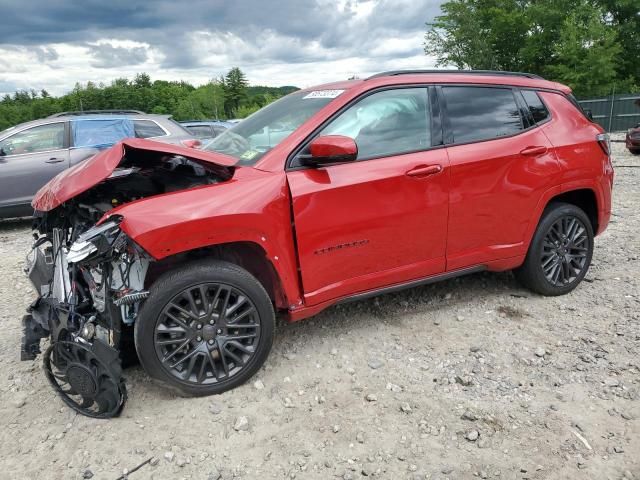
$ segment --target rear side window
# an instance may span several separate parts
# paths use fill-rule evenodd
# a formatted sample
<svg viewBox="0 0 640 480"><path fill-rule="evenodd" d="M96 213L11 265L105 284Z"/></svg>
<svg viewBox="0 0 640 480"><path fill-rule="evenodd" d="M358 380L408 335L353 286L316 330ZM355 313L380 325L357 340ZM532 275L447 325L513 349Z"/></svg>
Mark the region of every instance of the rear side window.
<svg viewBox="0 0 640 480"><path fill-rule="evenodd" d="M166 132L155 122L150 120L134 120L134 124L135 132L137 138L147 138L165 136Z"/></svg>
<svg viewBox="0 0 640 480"><path fill-rule="evenodd" d="M508 88L449 86L443 86L442 90L445 98L447 112L455 143L462 143L485 140L507 136L517 133L523 129L522 119L512 91Z"/></svg>
<svg viewBox="0 0 640 480"><path fill-rule="evenodd" d="M549 116L549 112L537 93L537 92L530 90L522 90L522 94L524 98L527 105L529 111L532 116L535 124L540 123L546 120Z"/></svg>

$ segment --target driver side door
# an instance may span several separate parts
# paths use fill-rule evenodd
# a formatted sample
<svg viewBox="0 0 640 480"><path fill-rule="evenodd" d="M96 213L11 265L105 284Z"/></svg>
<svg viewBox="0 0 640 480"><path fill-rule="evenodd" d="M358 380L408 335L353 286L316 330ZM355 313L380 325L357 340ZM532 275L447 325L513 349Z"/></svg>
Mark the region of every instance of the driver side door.
<svg viewBox="0 0 640 480"><path fill-rule="evenodd" d="M311 305L353 294L422 278L444 272L448 210L448 162L446 148L433 148L440 144L441 134L439 121L433 121L428 87L417 87L379 91L362 97L330 121L317 135L343 135L354 139L358 147L357 161L312 168L303 166L295 160L287 174L293 205L293 214L305 303Z"/></svg>

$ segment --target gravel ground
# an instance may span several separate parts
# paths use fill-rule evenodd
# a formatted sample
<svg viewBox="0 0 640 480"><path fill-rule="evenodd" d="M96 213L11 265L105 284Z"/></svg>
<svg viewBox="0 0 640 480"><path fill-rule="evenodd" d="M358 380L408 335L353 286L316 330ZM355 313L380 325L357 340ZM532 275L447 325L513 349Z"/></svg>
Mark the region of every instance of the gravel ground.
<svg viewBox="0 0 640 480"><path fill-rule="evenodd" d="M593 265L581 287L565 297L545 298L523 291L509 273L485 273L337 307L299 324L279 326L276 342L267 364L250 383L218 397L190 399L178 397L153 385L139 366L126 370L129 399L121 418L103 421L78 416L57 398L41 373L41 361L19 362L20 318L34 295L20 268L30 244L29 221L0 221L0 370L0 479L116 479L150 458L150 462L128 476L132 479L328 478L443 479L489 478L494 479L551 478L640 479L640 256L640 158L631 156L620 142L614 145L616 172L614 211L610 228L597 239Z"/></svg>

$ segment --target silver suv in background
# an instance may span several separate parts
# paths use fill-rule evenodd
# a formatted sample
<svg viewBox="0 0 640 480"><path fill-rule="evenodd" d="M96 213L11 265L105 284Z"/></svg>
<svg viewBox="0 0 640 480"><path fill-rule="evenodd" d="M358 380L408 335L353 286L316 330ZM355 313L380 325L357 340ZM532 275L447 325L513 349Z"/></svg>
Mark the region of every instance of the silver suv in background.
<svg viewBox="0 0 640 480"><path fill-rule="evenodd" d="M108 111L63 112L43 119L23 123L0 132L0 218L27 216L32 214L31 200L38 189L59 173L127 137L145 138L173 144L181 144L191 147L199 146L193 135L167 115L154 115L132 110Z"/></svg>

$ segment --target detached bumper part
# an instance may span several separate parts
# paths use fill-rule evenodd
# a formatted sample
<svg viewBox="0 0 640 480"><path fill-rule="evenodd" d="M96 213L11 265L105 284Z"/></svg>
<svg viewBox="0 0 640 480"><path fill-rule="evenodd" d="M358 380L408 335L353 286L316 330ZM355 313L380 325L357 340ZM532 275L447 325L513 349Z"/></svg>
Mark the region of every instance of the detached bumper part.
<svg viewBox="0 0 640 480"><path fill-rule="evenodd" d="M40 344L41 339L46 337L50 334L29 314L24 316L22 320L23 335L22 335L20 359L23 361L31 361L35 359L37 355L41 353Z"/></svg>

